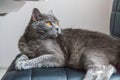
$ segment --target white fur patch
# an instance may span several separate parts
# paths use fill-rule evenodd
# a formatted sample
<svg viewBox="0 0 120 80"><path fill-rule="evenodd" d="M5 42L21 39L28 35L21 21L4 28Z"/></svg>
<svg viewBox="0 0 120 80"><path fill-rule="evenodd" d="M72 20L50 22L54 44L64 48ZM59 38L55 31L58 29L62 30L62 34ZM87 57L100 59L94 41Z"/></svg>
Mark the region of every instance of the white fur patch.
<svg viewBox="0 0 120 80"><path fill-rule="evenodd" d="M18 70L24 69L28 69L31 68L31 67L27 61L28 61L28 57L25 55L21 55L15 62L15 68Z"/></svg>
<svg viewBox="0 0 120 80"><path fill-rule="evenodd" d="M86 74L84 79L82 80L110 80L110 76L111 77L114 72L115 74L116 69L111 65L107 66L103 66L98 70L90 69L86 72L88 73Z"/></svg>

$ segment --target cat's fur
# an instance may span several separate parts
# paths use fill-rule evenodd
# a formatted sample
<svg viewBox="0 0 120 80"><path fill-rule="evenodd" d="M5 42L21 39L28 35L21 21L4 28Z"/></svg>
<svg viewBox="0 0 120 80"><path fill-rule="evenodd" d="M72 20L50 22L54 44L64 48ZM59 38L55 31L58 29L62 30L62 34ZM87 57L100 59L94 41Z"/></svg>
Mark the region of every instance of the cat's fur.
<svg viewBox="0 0 120 80"><path fill-rule="evenodd" d="M42 15L37 9L33 9L33 14L30 22L24 34L23 35L20 39L19 44L19 48L23 55L16 60L16 69L20 70L22 69L26 69L40 67L63 67L65 66L77 69L79 68L87 70L87 72L84 79L82 80L109 80L111 76L115 71L115 69L113 65L119 64L120 62L120 40L115 39L109 36L102 33L85 30L79 29L65 29L61 31L60 27L57 25L55 25L56 22L60 22L52 15ZM40 20L44 22L47 20L51 21L53 27L47 29L47 27L43 23L41 24ZM39 29L37 28L40 27ZM45 27L46 27L46 28L42 28ZM43 31L46 30L48 31Z"/></svg>

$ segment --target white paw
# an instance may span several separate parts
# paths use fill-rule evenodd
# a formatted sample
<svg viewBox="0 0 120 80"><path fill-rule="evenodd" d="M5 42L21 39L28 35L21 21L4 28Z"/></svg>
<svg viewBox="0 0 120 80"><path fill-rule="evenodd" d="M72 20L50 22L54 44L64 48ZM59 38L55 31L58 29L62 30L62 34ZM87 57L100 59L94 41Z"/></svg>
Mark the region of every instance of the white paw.
<svg viewBox="0 0 120 80"><path fill-rule="evenodd" d="M25 61L18 61L15 63L15 67L17 70L28 69L32 68L32 67L28 61L27 60Z"/></svg>

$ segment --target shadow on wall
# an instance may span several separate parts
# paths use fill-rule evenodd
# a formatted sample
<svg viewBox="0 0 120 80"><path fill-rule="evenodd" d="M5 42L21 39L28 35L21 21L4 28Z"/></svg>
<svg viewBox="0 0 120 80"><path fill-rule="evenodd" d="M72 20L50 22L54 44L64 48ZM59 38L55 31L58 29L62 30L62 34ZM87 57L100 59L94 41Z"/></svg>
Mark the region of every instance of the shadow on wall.
<svg viewBox="0 0 120 80"><path fill-rule="evenodd" d="M46 1L44 0L0 0L0 16L4 16L8 13L12 12L17 11L27 2L24 1Z"/></svg>

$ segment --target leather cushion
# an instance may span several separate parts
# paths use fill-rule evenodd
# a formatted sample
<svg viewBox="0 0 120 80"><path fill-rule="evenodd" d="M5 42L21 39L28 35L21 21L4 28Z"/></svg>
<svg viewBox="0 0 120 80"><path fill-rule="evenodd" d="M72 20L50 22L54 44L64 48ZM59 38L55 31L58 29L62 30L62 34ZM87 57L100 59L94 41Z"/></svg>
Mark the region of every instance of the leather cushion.
<svg viewBox="0 0 120 80"><path fill-rule="evenodd" d="M86 73L84 70L76 70L68 68L37 68L25 70L20 70L22 71L15 70L15 60L20 56L22 55L20 53L14 60L3 77L1 80L82 80L84 77ZM112 80L120 80L120 74L118 73L117 73L113 75L111 79Z"/></svg>
<svg viewBox="0 0 120 80"><path fill-rule="evenodd" d="M36 68L35 69L31 69L19 71L14 70L14 71L7 72L2 79L3 80L82 80L84 78L85 72L83 71L79 71L67 68L38 68L40 69ZM115 73L117 74L114 74L110 80L120 80L120 75L119 73Z"/></svg>

